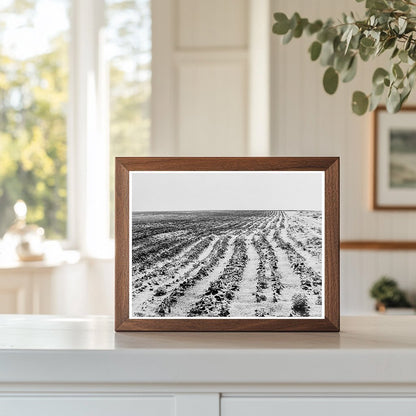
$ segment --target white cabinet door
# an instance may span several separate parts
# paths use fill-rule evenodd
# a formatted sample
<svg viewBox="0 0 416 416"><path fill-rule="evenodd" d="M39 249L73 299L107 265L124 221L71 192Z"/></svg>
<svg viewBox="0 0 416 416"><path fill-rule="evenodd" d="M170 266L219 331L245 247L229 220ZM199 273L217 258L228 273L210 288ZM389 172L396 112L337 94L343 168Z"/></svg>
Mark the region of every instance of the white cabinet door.
<svg viewBox="0 0 416 416"><path fill-rule="evenodd" d="M45 416L49 415L70 416L175 416L175 401L174 396L144 397L66 397L18 397L0 398L0 415L15 416Z"/></svg>
<svg viewBox="0 0 416 416"><path fill-rule="evenodd" d="M221 401L221 416L279 416L283 415L298 416L349 416L353 415L378 416L389 416L393 415L408 416L416 416L416 398L284 398L262 397L245 398L233 397L224 397Z"/></svg>

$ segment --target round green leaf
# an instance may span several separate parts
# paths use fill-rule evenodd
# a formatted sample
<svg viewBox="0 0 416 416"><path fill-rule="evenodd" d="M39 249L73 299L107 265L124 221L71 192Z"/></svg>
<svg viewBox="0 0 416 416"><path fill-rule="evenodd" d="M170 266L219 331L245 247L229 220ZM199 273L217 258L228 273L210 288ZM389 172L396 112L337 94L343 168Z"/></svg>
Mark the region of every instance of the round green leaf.
<svg viewBox="0 0 416 416"><path fill-rule="evenodd" d="M317 41L314 41L311 45L309 49L311 60L314 61L318 59L320 55L322 47L321 43Z"/></svg>
<svg viewBox="0 0 416 416"><path fill-rule="evenodd" d="M388 6L385 0L367 0L366 3L366 7L370 9L383 10L387 8Z"/></svg>
<svg viewBox="0 0 416 416"><path fill-rule="evenodd" d="M282 42L284 45L289 43L292 40L293 36L293 30L289 30L283 37Z"/></svg>
<svg viewBox="0 0 416 416"><path fill-rule="evenodd" d="M374 86L385 83L384 82L384 79L389 75L388 71L383 68L377 68L374 73L372 78L372 82Z"/></svg>
<svg viewBox="0 0 416 416"><path fill-rule="evenodd" d="M321 42L322 43L326 42L328 39L328 30L324 28L317 34L317 40Z"/></svg>
<svg viewBox="0 0 416 416"><path fill-rule="evenodd" d="M356 56L353 56L349 64L348 68L344 74L342 80L345 83L350 82L355 76L357 72L357 60Z"/></svg>
<svg viewBox="0 0 416 416"><path fill-rule="evenodd" d="M324 88L327 93L333 95L336 91L338 86L339 76L338 74L333 67L328 67L324 74L323 80L323 84Z"/></svg>
<svg viewBox="0 0 416 416"><path fill-rule="evenodd" d="M388 49L393 47L396 43L396 38L394 37L390 38L387 38L383 45L384 49Z"/></svg>
<svg viewBox="0 0 416 416"><path fill-rule="evenodd" d="M395 58L398 54L399 52L399 48L395 47L392 54L390 59L391 59Z"/></svg>
<svg viewBox="0 0 416 416"><path fill-rule="evenodd" d="M400 110L403 104L407 99L411 92L411 88L403 90L403 91L400 96L400 106L399 108Z"/></svg>
<svg viewBox="0 0 416 416"><path fill-rule="evenodd" d="M351 61L351 54L345 54L341 52L340 54L339 52L335 54L334 63L333 65L335 70L340 73L347 69L350 65Z"/></svg>
<svg viewBox="0 0 416 416"><path fill-rule="evenodd" d="M373 86L373 95L377 96L381 96L383 94L385 86L384 83L382 83L375 86Z"/></svg>
<svg viewBox="0 0 416 416"><path fill-rule="evenodd" d="M352 109L354 113L358 115L362 115L365 114L368 108L369 104L369 100L368 98L363 92L359 91L355 91L353 94L352 101Z"/></svg>
<svg viewBox="0 0 416 416"><path fill-rule="evenodd" d="M392 88L390 94L388 95L386 105L388 112L392 113L396 113L400 108L401 102L401 97L399 92L396 88Z"/></svg>
<svg viewBox="0 0 416 416"><path fill-rule="evenodd" d="M323 24L324 23L320 20L316 20L316 21L310 24L309 25L307 28L307 32L311 35L318 32L322 28Z"/></svg>
<svg viewBox="0 0 416 416"><path fill-rule="evenodd" d="M308 23L308 20L306 19L301 19L297 20L297 23L293 30L293 34L295 38L298 38L302 36L303 30L307 27Z"/></svg>
<svg viewBox="0 0 416 416"><path fill-rule="evenodd" d="M405 63L409 62L408 61L408 55L407 51L403 50L401 50L398 55L401 61Z"/></svg>
<svg viewBox="0 0 416 416"><path fill-rule="evenodd" d="M286 34L289 30L290 29L290 25L289 20L285 14L280 12L274 14L274 19L275 17L276 22L273 26L273 33L277 34L282 35Z"/></svg>
<svg viewBox="0 0 416 416"><path fill-rule="evenodd" d="M320 56L320 64L323 66L329 66L333 64L334 60L334 46L332 41L326 41L322 46L322 48Z"/></svg>
<svg viewBox="0 0 416 416"><path fill-rule="evenodd" d="M392 68L392 72L395 77L399 79L403 78L404 74L399 64L394 64Z"/></svg>
<svg viewBox="0 0 416 416"><path fill-rule="evenodd" d="M370 98L369 107L369 111L371 111L375 110L378 106L380 102L382 95L379 95L371 94Z"/></svg>
<svg viewBox="0 0 416 416"><path fill-rule="evenodd" d="M295 12L292 16L289 22L290 27L293 31L295 29L300 22L301 21L301 17L300 17L299 13Z"/></svg>
<svg viewBox="0 0 416 416"><path fill-rule="evenodd" d="M298 38L300 38L302 35L303 29L302 24L300 21L293 30L293 37Z"/></svg>
<svg viewBox="0 0 416 416"><path fill-rule="evenodd" d="M370 58L370 57L374 55L375 51L375 48L370 48L363 46L360 42L359 49L359 54L361 58L364 62L367 62Z"/></svg>
<svg viewBox="0 0 416 416"><path fill-rule="evenodd" d="M374 39L365 37L363 37L360 42L360 46L361 45L366 48L371 48L373 47L375 43Z"/></svg>

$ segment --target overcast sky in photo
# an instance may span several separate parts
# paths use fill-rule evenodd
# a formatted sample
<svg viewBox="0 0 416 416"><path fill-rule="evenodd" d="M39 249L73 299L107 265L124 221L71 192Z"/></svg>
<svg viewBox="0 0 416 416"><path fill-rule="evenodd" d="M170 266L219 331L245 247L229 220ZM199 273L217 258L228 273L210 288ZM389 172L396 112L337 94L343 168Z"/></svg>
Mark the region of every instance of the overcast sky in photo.
<svg viewBox="0 0 416 416"><path fill-rule="evenodd" d="M291 171L278 172L250 171L220 171L194 171L180 172L176 171L164 172L141 172L130 172L130 182L131 204L133 211L183 211L206 210L323 210L324 184L324 172L318 171L297 172Z"/></svg>

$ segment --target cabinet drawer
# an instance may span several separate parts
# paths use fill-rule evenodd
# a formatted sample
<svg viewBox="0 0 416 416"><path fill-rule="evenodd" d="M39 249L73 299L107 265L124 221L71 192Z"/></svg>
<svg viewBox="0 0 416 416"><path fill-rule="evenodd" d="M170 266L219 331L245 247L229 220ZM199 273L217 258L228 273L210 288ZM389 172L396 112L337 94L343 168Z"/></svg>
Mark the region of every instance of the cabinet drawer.
<svg viewBox="0 0 416 416"><path fill-rule="evenodd" d="M243 398L235 397L224 397L221 401L221 416L278 416L290 414L292 416L302 416L306 415L311 416L349 416L354 415L377 416L389 416L393 415L408 416L416 416L416 398L303 398L284 398L262 397Z"/></svg>
<svg viewBox="0 0 416 416"><path fill-rule="evenodd" d="M162 396L156 397L73 397L66 396L62 397L47 397L18 397L0 398L0 414L10 416L44 416L48 415L71 416L117 416L121 415L126 416L174 416L175 412L175 402L173 397Z"/></svg>

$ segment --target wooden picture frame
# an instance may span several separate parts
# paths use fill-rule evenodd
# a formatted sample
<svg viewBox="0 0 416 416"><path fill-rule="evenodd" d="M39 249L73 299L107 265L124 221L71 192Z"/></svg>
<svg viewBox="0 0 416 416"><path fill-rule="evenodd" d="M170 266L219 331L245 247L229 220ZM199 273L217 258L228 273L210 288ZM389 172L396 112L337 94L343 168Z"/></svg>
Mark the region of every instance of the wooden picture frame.
<svg viewBox="0 0 416 416"><path fill-rule="evenodd" d="M216 158L202 157L146 157L142 158L134 157L118 157L116 161L115 208L116 206L115 233L115 331L339 331L339 223L339 158L335 157L245 157L241 158L223 157ZM295 316L283 316L279 317L271 316L258 316L258 311L265 312L257 308L254 316L235 317L226 310L225 317L209 315L213 312L197 312L201 315L184 315L171 317L155 316L153 311L148 316L144 315L147 305L153 305L149 300L142 303L135 301L146 291L153 290L154 285L163 283L157 272L141 275L141 273L148 273L142 264L149 264L151 258L147 253L154 249L150 243L146 246L146 238L157 239L158 242L163 241L166 247L166 233L154 236L149 230L149 237L145 231L145 225L150 230L156 229L154 224L152 215L160 214L160 205L163 211L173 211L183 215L187 214L189 204L185 206L185 210L181 211L177 207L186 200L196 204L201 204L201 196L204 202L204 212L211 213L211 204L224 204L224 199L228 205L220 205L221 212L225 212L224 217L231 215L236 211L231 211L237 202L239 189L243 189L250 193L251 199L247 196L243 201L250 201L242 209L243 220L239 222L235 220L236 227L243 227L244 233L239 231L235 236L231 233L224 232L221 236L230 245L233 238L232 256L236 255L237 249L237 239L245 244L241 251L245 253L245 260L237 259L233 265L249 264L250 260L250 253L254 253L254 246L257 251L261 235L257 230L261 227L265 228L270 227L273 238L280 238L280 234L276 234L275 228L280 224L280 229L284 229L282 222L286 220L297 224L298 216L304 221L302 226L291 226L287 229L294 232L299 240L299 244L290 236L294 240L280 246L276 242L275 250L288 250L287 253L293 253L295 245L303 248L302 255L307 256L307 247L301 244L303 238L308 238L310 230L302 228L305 224L317 224L321 227L310 228L322 236L321 243L317 242L314 251L321 247L320 252L312 251L314 258L320 259L322 266L321 287L318 279L314 280L317 275L307 263L304 257L305 263L302 267L297 254L292 256L293 262L285 263L272 251L268 249L271 257L266 257L273 259L274 254L278 265L280 260L282 269L286 263L286 270L291 270L296 267L300 267L295 276L297 280L293 283L297 288L300 284L307 295L307 300L317 299L321 296L322 312L320 316L306 316L302 313L298 316L298 305L293 302L292 306ZM257 260L257 271L267 269L270 276L275 276L274 282L278 282L280 286L272 293L282 293L286 290L287 295L292 288L291 284L280 285L281 282L276 278L277 274L272 275L273 264L271 259L269 264L261 263L260 257L268 255L263 246L259 248ZM134 261L134 267L138 267L140 277L145 275L147 280L143 277L137 278L137 272L130 280L130 274L133 269L132 251L135 258L145 259L144 263ZM132 239L130 227L133 231L133 205L134 207L134 230L132 234L139 237L139 250L135 247L131 250ZM181 194L181 190L186 189L189 183L197 184L195 195ZM311 201L317 201L320 197L321 211L310 210ZM296 204L290 205L290 210L282 210L285 200L288 205L292 198L302 208L294 208ZM280 302L273 297L276 307L287 308L291 299ZM243 296L242 289L236 289L234 282L232 288L242 292L226 292L226 297L230 293L236 300L238 296ZM220 305L228 305L224 292L220 292L219 301L224 302ZM238 278L242 279L249 278L251 273L242 271ZM311 307L312 311L317 310L320 301L316 300ZM156 256L170 251L169 247L156 252ZM207 231L204 238L216 238L211 231ZM266 219L261 218L263 210L269 214L266 227ZM277 284L266 284L268 290L275 290ZM260 210L255 206L261 198L264 198ZM133 279L140 288L133 291ZM213 189L215 189L215 195L204 196ZM250 215L258 215L259 220L255 222ZM172 238L172 247L180 241L179 237L175 242ZM191 267L199 267L199 263L195 261ZM156 291L151 296L152 302L156 297ZM191 216L197 215L198 211L191 211ZM222 198L214 198L218 191ZM267 298L267 305L271 305L271 298ZM319 184L315 187L309 186L309 183ZM171 217L163 213L162 219ZM158 210L154 209L156 202L158 201ZM205 220L210 216L205 215L201 218ZM209 230L210 223L207 219L207 229ZM205 296L200 302L204 301L209 298ZM133 299L136 303L132 311ZM237 204L237 211L240 212L240 206ZM273 204L274 200L278 200L278 204ZM134 297L132 293L140 293ZM232 261L228 259L227 266ZM313 289L310 287L313 279ZM216 298L210 295L214 302ZM245 219L249 214L249 221ZM311 273L315 273L312 280ZM172 187L177 189L171 192ZM170 239L170 230L167 234ZM213 211L217 212L215 205ZM278 211L265 211L274 209ZM190 248L186 253L192 252ZM142 287L146 288L141 293ZM227 185L227 189L221 189ZM254 296L254 292L248 296ZM224 312L224 306L220 311ZM176 196L172 199L171 194ZM213 286L212 281L209 288ZM254 307L249 303L250 308ZM257 283L257 288L261 287ZM183 255L182 259L187 257ZM165 296L164 292L159 290ZM253 234L249 234L252 230ZM226 261L225 257L222 261Z"/></svg>
<svg viewBox="0 0 416 416"><path fill-rule="evenodd" d="M372 205L374 210L416 210L416 169L413 170L412 156L416 163L416 106L408 106L401 109L400 113L392 114L388 113L385 106L380 106L373 113L373 191ZM406 145L411 149L405 149Z"/></svg>

